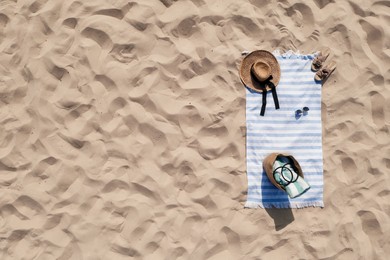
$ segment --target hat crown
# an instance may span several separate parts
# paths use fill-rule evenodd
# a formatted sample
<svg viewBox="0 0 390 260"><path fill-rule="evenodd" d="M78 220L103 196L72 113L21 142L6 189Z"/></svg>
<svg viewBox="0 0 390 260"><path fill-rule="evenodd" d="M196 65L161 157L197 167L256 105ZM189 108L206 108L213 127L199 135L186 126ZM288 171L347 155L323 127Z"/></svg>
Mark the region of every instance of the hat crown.
<svg viewBox="0 0 390 260"><path fill-rule="evenodd" d="M241 80L246 87L254 91L259 93L271 90L271 84L266 84L268 81L276 87L280 80L280 73L281 75L280 67L278 61L275 56L271 53L265 50L257 50L250 53L242 60L240 68L239 73Z"/></svg>
<svg viewBox="0 0 390 260"><path fill-rule="evenodd" d="M254 63L251 68L251 71L258 81L263 82L267 80L271 75L271 68L269 64L267 62L263 61L258 61Z"/></svg>

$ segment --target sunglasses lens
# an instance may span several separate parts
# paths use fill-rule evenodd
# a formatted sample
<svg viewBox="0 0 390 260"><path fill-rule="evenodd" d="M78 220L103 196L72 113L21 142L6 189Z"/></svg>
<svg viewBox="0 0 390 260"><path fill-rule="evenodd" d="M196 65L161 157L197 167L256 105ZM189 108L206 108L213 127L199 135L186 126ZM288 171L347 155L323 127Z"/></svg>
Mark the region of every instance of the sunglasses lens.
<svg viewBox="0 0 390 260"><path fill-rule="evenodd" d="M309 112L309 108L307 107L303 107L303 111L307 112L308 110Z"/></svg>
<svg viewBox="0 0 390 260"><path fill-rule="evenodd" d="M297 111L296 109L296 114L298 115L302 114L302 110L298 109Z"/></svg>

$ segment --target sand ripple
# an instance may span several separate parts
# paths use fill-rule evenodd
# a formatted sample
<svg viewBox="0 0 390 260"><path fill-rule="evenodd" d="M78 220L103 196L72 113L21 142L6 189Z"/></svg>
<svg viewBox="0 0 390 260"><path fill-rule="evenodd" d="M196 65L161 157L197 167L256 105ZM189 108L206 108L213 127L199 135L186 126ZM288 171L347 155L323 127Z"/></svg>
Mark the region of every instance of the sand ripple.
<svg viewBox="0 0 390 260"><path fill-rule="evenodd" d="M389 157L389 91L385 88L390 84L389 19L390 4L386 1L275 1L137 1L7 1L0 2L0 182L2 190L0 205L0 259L168 259L283 259L287 256L291 259L384 259L390 254ZM282 48L312 52L321 46L331 47L339 67L323 89L324 162L325 176L325 209L285 210L243 210L247 187L245 159L245 93L237 73L241 50Z"/></svg>

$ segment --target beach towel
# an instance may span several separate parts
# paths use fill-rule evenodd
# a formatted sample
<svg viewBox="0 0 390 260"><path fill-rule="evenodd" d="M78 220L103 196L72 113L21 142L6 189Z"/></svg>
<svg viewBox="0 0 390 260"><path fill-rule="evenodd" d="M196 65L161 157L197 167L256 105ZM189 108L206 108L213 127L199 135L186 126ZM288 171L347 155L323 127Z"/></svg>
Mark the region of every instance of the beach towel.
<svg viewBox="0 0 390 260"><path fill-rule="evenodd" d="M265 116L259 116L262 102L262 94L246 88L246 141L248 192L245 207L254 208L258 207L267 208L284 208L323 207L323 164L322 141L321 106L321 84L314 81L315 72L311 72L311 64L316 54L304 55L290 51L282 54L278 51L273 52L279 63L281 70L281 78L277 88L280 106L277 111L270 103L266 109ZM272 152L288 153L295 157L301 166L305 178L311 187L307 192L296 198L289 198L287 193L273 186L263 169L262 163L264 158ZM310 108L307 113L296 114L296 110L302 110L304 106ZM272 100L272 95L270 91L266 100Z"/></svg>

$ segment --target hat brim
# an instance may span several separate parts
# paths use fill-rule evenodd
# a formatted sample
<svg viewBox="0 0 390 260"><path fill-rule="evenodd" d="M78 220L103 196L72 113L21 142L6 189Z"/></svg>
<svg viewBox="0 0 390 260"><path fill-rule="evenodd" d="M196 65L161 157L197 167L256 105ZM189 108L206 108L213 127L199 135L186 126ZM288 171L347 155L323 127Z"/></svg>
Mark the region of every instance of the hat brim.
<svg viewBox="0 0 390 260"><path fill-rule="evenodd" d="M245 86L257 92L263 92L264 88L268 91L272 89L264 83L260 82L252 75L251 70L253 64L259 61L266 62L271 68L271 75L272 77L270 81L276 86L279 84L280 78L281 73L279 64L277 60L273 54L267 51L263 50L258 50L250 53L242 60L240 68L240 76L241 80Z"/></svg>

